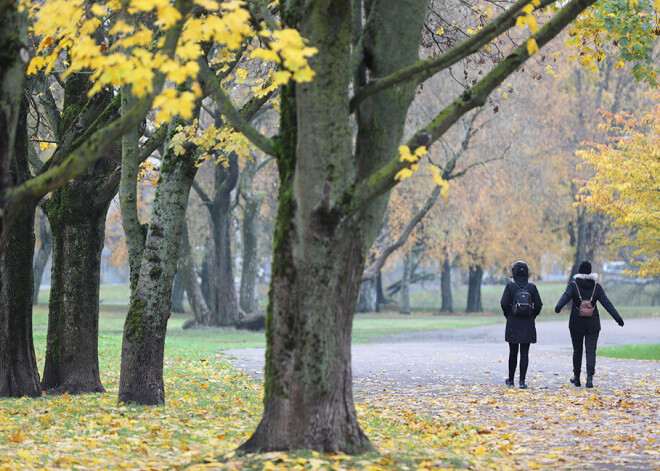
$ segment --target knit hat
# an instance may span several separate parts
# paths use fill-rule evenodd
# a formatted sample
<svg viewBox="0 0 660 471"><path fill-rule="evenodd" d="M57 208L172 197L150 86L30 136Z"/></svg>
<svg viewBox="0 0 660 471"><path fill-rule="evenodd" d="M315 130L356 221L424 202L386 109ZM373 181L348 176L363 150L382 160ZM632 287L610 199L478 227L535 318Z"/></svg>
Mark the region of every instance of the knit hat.
<svg viewBox="0 0 660 471"><path fill-rule="evenodd" d="M582 261L579 266L578 273L581 274L590 274L592 271L592 267L590 262L588 261Z"/></svg>
<svg viewBox="0 0 660 471"><path fill-rule="evenodd" d="M528 265L524 262L516 262L514 266L513 267L512 273L514 277L528 277L529 275Z"/></svg>

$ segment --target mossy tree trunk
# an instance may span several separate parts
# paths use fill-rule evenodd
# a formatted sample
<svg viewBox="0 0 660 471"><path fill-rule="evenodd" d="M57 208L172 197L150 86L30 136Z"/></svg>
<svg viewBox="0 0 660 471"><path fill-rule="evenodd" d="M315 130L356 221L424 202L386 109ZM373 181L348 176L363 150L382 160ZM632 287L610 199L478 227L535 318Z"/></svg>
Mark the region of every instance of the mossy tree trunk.
<svg viewBox="0 0 660 471"><path fill-rule="evenodd" d="M274 242L273 269L266 325L267 343L265 374L265 406L262 420L253 435L241 448L245 451L262 451L307 448L329 452L361 453L373 448L358 424L352 396L351 343L352 321L367 252L381 224L388 197L379 197L352 216L347 214L346 199L354 182L367 176L393 157L402 136L406 111L414 95L414 87L405 85L375 94L364 101L358 113L357 151L354 156L349 121L349 83L353 77L349 68L352 34L351 1L290 2L284 9L283 18L292 26L298 26L301 32L319 52L312 60L316 76L314 82L285 87L282 93L280 136L277 159L280 175L280 190ZM365 34L364 44L370 57L371 73L377 76L391 72L416 59L426 4L418 1L385 0L373 4L372 22ZM391 41L392 25L411 24L410 31Z"/></svg>
<svg viewBox="0 0 660 471"><path fill-rule="evenodd" d="M28 10L19 11L20 2L7 2L1 7L0 22L0 210L4 210L0 216L0 239L6 232L6 225L11 224L6 219L4 212L7 202L6 191L15 184L17 176L12 174L12 156L14 152L22 100L24 91L23 87L29 54L27 50L28 38ZM0 254L4 250L0 242Z"/></svg>
<svg viewBox="0 0 660 471"><path fill-rule="evenodd" d="M479 265L472 265L469 269L468 289L467 300L466 313L477 312L482 312L483 310L481 292L481 287L483 276L483 268Z"/></svg>
<svg viewBox="0 0 660 471"><path fill-rule="evenodd" d="M32 302L33 278L32 263L35 242L34 231L36 202L25 207L19 214L9 234L5 250L0 256L0 397L41 396L41 390L33 342L32 325ZM10 185L17 185L30 178L27 157L28 148L27 111L27 103L23 102L17 121L12 164L10 168Z"/></svg>
<svg viewBox="0 0 660 471"><path fill-rule="evenodd" d="M124 136L122 144L122 169L120 189L120 201L124 228L130 256L136 258L131 263L131 297L123 334L118 402L123 403L133 403L147 405L165 404L165 393L163 375L164 351L167 323L170 316L173 282L181 252L181 240L189 194L197 170L195 148L191 145L186 146L186 152L180 156L167 146L162 161L153 202L150 223L145 227L140 224L137 209L137 174L140 161L138 155L138 134L137 130ZM168 139L176 133L176 127L182 124L189 124L178 118L169 123ZM127 92L122 98L122 106L130 106L134 98ZM199 115L199 102L194 117Z"/></svg>
<svg viewBox="0 0 660 471"><path fill-rule="evenodd" d="M51 254L52 242L52 236L47 217L42 211L38 211L37 217L41 244L40 245L34 260L34 287L33 304L38 305L38 295L45 267Z"/></svg>
<svg viewBox="0 0 660 471"><path fill-rule="evenodd" d="M101 156L81 174L55 191L44 206L51 226L53 246L47 346L42 385L44 389L64 393L79 394L105 391L100 380L98 350L99 297L101 258L104 242L106 214L117 189L121 151L120 142L116 141ZM119 102L111 91L87 98L86 93L91 85L86 74L72 74L66 82L62 117L58 131L58 152L69 152L74 150L81 136L90 132L93 128L107 125L119 117Z"/></svg>

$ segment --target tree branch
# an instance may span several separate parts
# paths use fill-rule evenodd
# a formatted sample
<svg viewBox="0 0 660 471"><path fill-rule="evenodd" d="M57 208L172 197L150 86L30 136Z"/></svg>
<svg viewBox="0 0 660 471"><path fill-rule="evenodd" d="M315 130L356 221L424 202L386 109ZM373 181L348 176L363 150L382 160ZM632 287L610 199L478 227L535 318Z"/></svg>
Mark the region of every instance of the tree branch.
<svg viewBox="0 0 660 471"><path fill-rule="evenodd" d="M192 186L195 190L202 201L205 205L209 205L212 204L211 200L196 180L193 180Z"/></svg>
<svg viewBox="0 0 660 471"><path fill-rule="evenodd" d="M257 147L267 154L274 155L274 145L273 141L262 134L254 128L234 106L229 98L224 92L220 83L209 67L205 57L198 60L200 67L199 77L203 88L206 94L211 95L215 100L217 105L232 126L238 131L242 133Z"/></svg>
<svg viewBox="0 0 660 471"><path fill-rule="evenodd" d="M402 82L410 80L414 80L418 85L438 72L447 68L468 56L475 53L484 46L504 32L515 25L517 18L523 14L521 9L533 0L520 0L479 31L445 53L434 57L419 61L387 76L375 80L361 89L350 101L350 111L354 112L359 104L366 98L380 91ZM543 8L555 2L557 0L542 0L541 5L536 10Z"/></svg>
<svg viewBox="0 0 660 471"><path fill-rule="evenodd" d="M416 132L406 144L412 152L422 146L428 147L442 136L459 118L472 109L485 104L490 93L509 75L525 62L530 56L526 43L511 53L476 84L462 94L443 110L424 128ZM388 164L372 175L365 181L359 182L353 193L351 207L345 214L349 216L362 209L374 200L394 187L398 182L394 177L401 169L409 167L410 163L404 162L396 155ZM552 39L582 12L597 0L571 0L531 38L536 40L537 46L542 47Z"/></svg>
<svg viewBox="0 0 660 471"><path fill-rule="evenodd" d="M424 204L411 219L406 226L404 230L396 240L392 244L385 248L377 260L363 272L362 278L362 282L373 280L378 276L378 273L385 263L387 259L394 251L403 246L416 226L426 215L436 202L441 192L441 187L436 185Z"/></svg>

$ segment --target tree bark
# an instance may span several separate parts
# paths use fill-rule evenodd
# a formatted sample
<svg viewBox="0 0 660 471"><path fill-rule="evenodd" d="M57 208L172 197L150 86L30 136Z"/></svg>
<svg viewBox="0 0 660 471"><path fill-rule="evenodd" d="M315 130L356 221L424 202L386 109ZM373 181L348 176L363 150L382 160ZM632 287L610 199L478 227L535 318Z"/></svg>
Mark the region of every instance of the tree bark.
<svg viewBox="0 0 660 471"><path fill-rule="evenodd" d="M192 251L189 240L187 225L184 220L181 243L181 257L179 261L179 273L182 279L182 282L186 291L190 305L194 315L194 319L185 323L182 328L188 328L199 325L210 325L212 316L204 297L200 285L197 281L197 276L192 255Z"/></svg>
<svg viewBox="0 0 660 471"><path fill-rule="evenodd" d="M256 312L258 308L257 283L259 267L258 248L257 229L259 210L263 201L263 195L253 191L252 186L254 174L256 170L255 164L247 164L242 176L241 193L245 201L245 206L243 211L242 232L242 255L243 263L241 275L240 292L240 296L239 303L242 310L246 313Z"/></svg>
<svg viewBox="0 0 660 471"><path fill-rule="evenodd" d="M33 305L37 305L40 286L43 278L43 273L46 265L51 254L52 242L52 236L47 217L42 211L39 211L37 218L39 222L40 239L41 243L34 260L34 286Z"/></svg>
<svg viewBox="0 0 660 471"><path fill-rule="evenodd" d="M24 396L37 397L41 395L41 390L33 342L32 325L32 316L33 278L32 261L34 253L34 221L36 202L26 206L19 214L9 232L5 250L0 256L0 397L20 397ZM20 184L30 178L27 157L27 103L24 101L16 123L16 135L9 183L13 185Z"/></svg>
<svg viewBox="0 0 660 471"><path fill-rule="evenodd" d="M238 181L238 166L237 155L232 152L227 156L228 166L216 165L215 172L214 196L212 202L208 207L211 213L212 229L214 252L209 256L210 263L208 269L210 290L207 303L213 314L211 325L224 326L234 325L244 314L239 305L233 273L233 261L231 247L231 193Z"/></svg>
<svg viewBox="0 0 660 471"><path fill-rule="evenodd" d="M451 286L451 264L447 255L443 262L441 274L441 300L442 304L439 312L446 312L453 313L453 302Z"/></svg>
<svg viewBox="0 0 660 471"><path fill-rule="evenodd" d="M355 311L358 313L375 312L378 310L377 295L378 297L377 288L377 280L369 279L361 283Z"/></svg>
<svg viewBox="0 0 660 471"><path fill-rule="evenodd" d="M481 286L483 275L483 268L479 265L474 265L469 268L468 291L466 313L477 312L482 312L483 310L481 294Z"/></svg>
<svg viewBox="0 0 660 471"><path fill-rule="evenodd" d="M401 301L400 314L410 315L409 289L410 285L411 272L412 256L410 252L407 252L404 258L403 267L403 272L401 288Z"/></svg>
<svg viewBox="0 0 660 471"><path fill-rule="evenodd" d="M133 264L130 305L124 327L118 400L121 403L134 403L146 405L165 404L163 373L164 349L167 324L170 314L173 282L180 254L180 244L189 194L196 171L194 149L190 148L182 155L176 155L170 148L166 153L162 162L146 238L142 239L136 208L132 191L134 174L138 168L131 142L125 142L123 162L132 169L126 174L122 174L122 186L126 191L121 198L123 214L125 206L130 227L125 228L129 245L137 253L141 252L139 261ZM170 123L170 135L183 122L179 119Z"/></svg>
<svg viewBox="0 0 660 471"><path fill-rule="evenodd" d="M61 393L80 394L105 391L100 380L98 349L99 298L101 258L104 242L106 217L110 203L117 191L118 177L117 169L120 163L121 150L119 141L114 141L102 155L81 174L55 191L44 206L52 230L53 248L46 357L41 388ZM119 102L111 91L98 94L88 100L87 93L91 86L87 74L71 74L66 83L62 117L58 131L58 152L67 153L75 150L75 143L98 127L106 126L119 116Z"/></svg>
<svg viewBox="0 0 660 471"><path fill-rule="evenodd" d="M391 159L402 134L406 111L414 95L414 87L406 86L369 97L362 103L358 118L361 128L358 133L356 156L352 151L348 94L351 72L346 65L351 49L351 1L308 1L303 8L297 1L288 3L282 13L284 21L300 30L319 51L310 62L317 75L312 82L282 88L280 140L276 147L280 181L279 203L274 241L273 271L266 324L267 345L265 375L265 396L263 417L252 437L240 448L244 451L264 451L306 448L328 452L362 453L373 448L357 421L352 395L351 346L352 321L366 256L381 224L387 197L377 198L355 217L343 217L344 197L355 179L365 178L387 159ZM374 3L373 22L364 40L372 50L372 73L378 76L416 58L425 9L422 2L386 0ZM389 26L398 23L410 24L412 33L400 35L395 42L388 36Z"/></svg>
<svg viewBox="0 0 660 471"><path fill-rule="evenodd" d="M184 313L184 290L185 292L184 284L181 277L181 275L178 270L174 278L172 294L172 306L171 311L177 313Z"/></svg>
<svg viewBox="0 0 660 471"><path fill-rule="evenodd" d="M104 244L105 222L109 201L99 207L94 203L94 199L80 191L72 191L74 187L81 191L75 180L54 193L47 207L53 233L53 259L51 275L51 291L49 305L48 340L42 386L45 390L54 390L61 393L78 394L106 391L101 384L98 357L98 331L101 252Z"/></svg>
<svg viewBox="0 0 660 471"><path fill-rule="evenodd" d="M6 2L0 17L0 208L3 212L0 216L0 255L3 251L2 237L7 234L8 226L12 224L7 218L5 211L7 204L6 192L16 183L17 175L12 176L13 170L12 166L13 156L16 149L15 139L22 139L17 130L21 113L22 102L27 65L29 55L27 50L29 21L27 8L19 11L20 2Z"/></svg>

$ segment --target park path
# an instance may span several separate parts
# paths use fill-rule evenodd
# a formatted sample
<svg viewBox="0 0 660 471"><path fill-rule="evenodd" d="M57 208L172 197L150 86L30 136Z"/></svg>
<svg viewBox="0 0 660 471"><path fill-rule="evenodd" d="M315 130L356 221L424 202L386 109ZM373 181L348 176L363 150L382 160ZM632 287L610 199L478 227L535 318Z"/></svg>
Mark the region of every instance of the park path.
<svg viewBox="0 0 660 471"><path fill-rule="evenodd" d="M448 422L468 422L496 436L508 433L515 437L516 451L511 457L513 469L527 469L532 462L544 469L597 469L660 470L660 361L625 360L597 357L595 389L575 388L567 383L572 368L570 340L566 321L537 322L538 343L530 348L530 364L527 377L528 390L508 389L503 384L507 368L508 349L504 339L504 324L429 332L409 333L386 336L372 343L352 346L354 389L355 401L396 410L410 410ZM638 343L660 343L660 319L628 319L622 329L611 319L603 318L598 347ZM263 367L264 349L226 350L235 365L261 380Z"/></svg>

